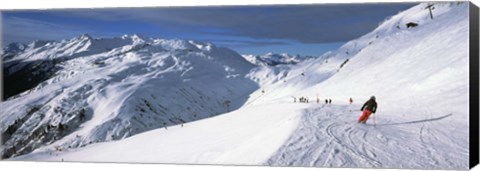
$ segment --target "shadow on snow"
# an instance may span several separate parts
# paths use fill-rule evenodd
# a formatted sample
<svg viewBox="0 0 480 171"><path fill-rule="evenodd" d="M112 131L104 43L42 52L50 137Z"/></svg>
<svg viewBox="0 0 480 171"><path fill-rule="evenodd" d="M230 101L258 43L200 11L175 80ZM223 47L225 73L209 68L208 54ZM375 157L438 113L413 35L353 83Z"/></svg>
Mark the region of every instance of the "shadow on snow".
<svg viewBox="0 0 480 171"><path fill-rule="evenodd" d="M376 126L387 126L398 125L413 124L426 122L430 122L439 120L449 117L453 115L452 113L445 115L440 117L428 119L412 121L406 122L396 123L380 124L376 124Z"/></svg>

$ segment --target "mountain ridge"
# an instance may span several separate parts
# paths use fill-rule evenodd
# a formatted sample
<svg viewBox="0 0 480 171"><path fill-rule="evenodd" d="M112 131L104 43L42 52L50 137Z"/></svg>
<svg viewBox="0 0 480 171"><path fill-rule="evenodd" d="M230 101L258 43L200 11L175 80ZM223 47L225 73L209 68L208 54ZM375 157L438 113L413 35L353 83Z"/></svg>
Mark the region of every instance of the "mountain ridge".
<svg viewBox="0 0 480 171"><path fill-rule="evenodd" d="M82 35L73 39L50 43L19 54L5 63L8 83L13 83L11 79L28 72L17 84L23 84L37 74L43 78L34 80L37 84L26 91L10 98L1 104L6 107L1 113L3 143L7 147L3 150L3 158L30 152L43 144L57 143L64 147L78 147L98 142L122 139L144 131L183 123L214 116L239 107L250 92L256 89L257 85L243 77L253 66L232 50L197 41L156 39L144 40L138 36L104 39L95 39L87 35Z"/></svg>

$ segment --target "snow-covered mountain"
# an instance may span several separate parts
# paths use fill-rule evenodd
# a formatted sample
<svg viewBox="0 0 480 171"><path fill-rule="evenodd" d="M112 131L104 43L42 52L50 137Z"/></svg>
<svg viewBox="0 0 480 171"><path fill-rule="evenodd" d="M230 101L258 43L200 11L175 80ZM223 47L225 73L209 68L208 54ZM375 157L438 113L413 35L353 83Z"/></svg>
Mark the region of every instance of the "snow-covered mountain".
<svg viewBox="0 0 480 171"><path fill-rule="evenodd" d="M1 120L2 142L2 158L28 153L39 147L48 145L60 148L73 148L99 142L122 139L149 130L171 126L214 116L240 107L252 91L256 90L257 84L244 77L253 66L234 51L224 48L217 47L209 43L181 40L147 39L135 35L116 38L108 38L94 39L86 34L72 39L55 42L34 41L25 48L10 48L13 55L4 60L4 70L6 74L6 94L17 86L27 85L27 91L12 96L6 101L2 102Z"/></svg>
<svg viewBox="0 0 480 171"><path fill-rule="evenodd" d="M84 140L91 140L93 136L104 137L104 134L90 134L90 128L124 110L107 110L107 105L119 108L123 105L134 108L136 103L121 103L115 98L130 97L124 90L155 91L152 87L125 88L121 81L111 88L99 92L81 103L96 104L87 112L95 117L80 125L79 133L73 133L50 145L35 144L38 149L30 154L16 157L11 160L86 161L120 162L261 165L339 167L433 169L467 169L469 156L468 121L468 77L469 73L468 62L469 33L468 2L436 2L433 11L434 19L430 19L429 11L425 9L428 3L422 3L388 18L373 31L317 58L311 59L292 65L280 65L273 67L253 67L247 62L233 85L240 89L246 81L250 89L236 92L247 97L236 110L210 118L162 129L157 129L132 136L118 141L99 143L75 149L66 146ZM115 79L126 79L130 87L151 71L140 72L135 67L136 74L116 77L107 84L103 82L84 88L76 84L63 83L49 89L42 88L45 93L23 99L28 93L2 103L9 112L2 112L2 122L24 113L32 113L24 107L12 105L30 99L24 105L50 98L57 92L87 89L87 94L104 85L111 85ZM363 102L373 95L377 96L378 110L366 124L356 124ZM123 51L118 49L101 55L70 60L68 69L78 62L96 59L107 59L104 65L121 63L121 59L130 59L129 55L113 55ZM75 71L101 75L111 72L107 69L79 68ZM144 55L140 49L134 52L134 57L149 58L150 53ZM316 101L327 98L332 99L332 104L325 105ZM310 103L298 103L298 97L310 98ZM406 28L409 22L418 23L416 27ZM89 95L73 94L76 100ZM75 134L80 134L79 141L73 141ZM178 74L167 79L178 80ZM353 104L347 104L350 97L354 99ZM157 102L156 95L149 103ZM58 104L62 100L54 100L52 104ZM139 105L145 109L150 105ZM215 81L224 83L227 79ZM41 118L46 115L32 115ZM103 57L110 53L113 57ZM115 120L110 123L124 122ZM76 83L82 80L74 79ZM175 99L170 102L180 101Z"/></svg>
<svg viewBox="0 0 480 171"><path fill-rule="evenodd" d="M281 53L279 54L271 52L263 55L258 55L246 54L242 55L246 60L255 65L260 66L272 66L290 64L296 64L307 59L315 58L312 56L303 56L296 54L298 55L291 55L287 53Z"/></svg>
<svg viewBox="0 0 480 171"><path fill-rule="evenodd" d="M2 59L5 60L3 61L8 60L20 53L24 51L27 47L27 45L20 43L12 43L8 45L4 47L3 46L2 53Z"/></svg>
<svg viewBox="0 0 480 171"><path fill-rule="evenodd" d="M339 49L322 55L319 59L292 66L289 71L268 80L286 80L286 84L278 81L273 84L263 83L269 87L262 88L269 93L261 97L267 99L278 99L285 98L284 93L297 97L309 97L312 101L318 99L332 98L334 103L343 105L327 107L307 107L297 128L290 138L266 163L272 165L347 167L411 168L426 169L464 169L468 167L469 91L469 22L467 2L440 2L434 3L433 20L426 8L429 4L423 3L390 17L370 33L348 42ZM376 120L377 128L359 126L354 124L358 119L360 106L372 95L376 96L379 106L376 114L369 121L372 125ZM406 27L409 22L418 23L416 27ZM270 73L265 68L257 77ZM347 105L350 97L354 98L354 105ZM298 149L307 149L299 153Z"/></svg>

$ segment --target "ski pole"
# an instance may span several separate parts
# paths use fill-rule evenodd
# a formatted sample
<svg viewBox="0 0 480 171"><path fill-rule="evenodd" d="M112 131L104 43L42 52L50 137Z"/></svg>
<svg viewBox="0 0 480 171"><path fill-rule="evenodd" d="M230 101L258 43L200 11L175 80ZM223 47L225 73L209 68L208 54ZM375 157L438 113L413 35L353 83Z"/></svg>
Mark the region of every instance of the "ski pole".
<svg viewBox="0 0 480 171"><path fill-rule="evenodd" d="M376 114L374 114L374 119L373 117L374 121L374 128L376 125Z"/></svg>

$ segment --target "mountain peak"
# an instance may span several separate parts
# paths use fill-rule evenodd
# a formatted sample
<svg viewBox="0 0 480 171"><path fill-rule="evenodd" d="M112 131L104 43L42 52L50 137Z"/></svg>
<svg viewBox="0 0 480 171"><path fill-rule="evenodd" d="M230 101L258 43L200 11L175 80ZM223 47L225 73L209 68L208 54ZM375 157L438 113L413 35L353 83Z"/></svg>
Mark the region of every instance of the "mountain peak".
<svg viewBox="0 0 480 171"><path fill-rule="evenodd" d="M135 42L145 42L146 38L143 38L145 37L138 34L133 34L133 35L129 37Z"/></svg>
<svg viewBox="0 0 480 171"><path fill-rule="evenodd" d="M91 40L92 38L90 35L85 33L85 34L80 35L79 38L79 39L84 40Z"/></svg>
<svg viewBox="0 0 480 171"><path fill-rule="evenodd" d="M34 40L36 41L32 41L28 46L32 48L37 48L43 46L44 46L49 43L53 42L55 41L47 40Z"/></svg>

